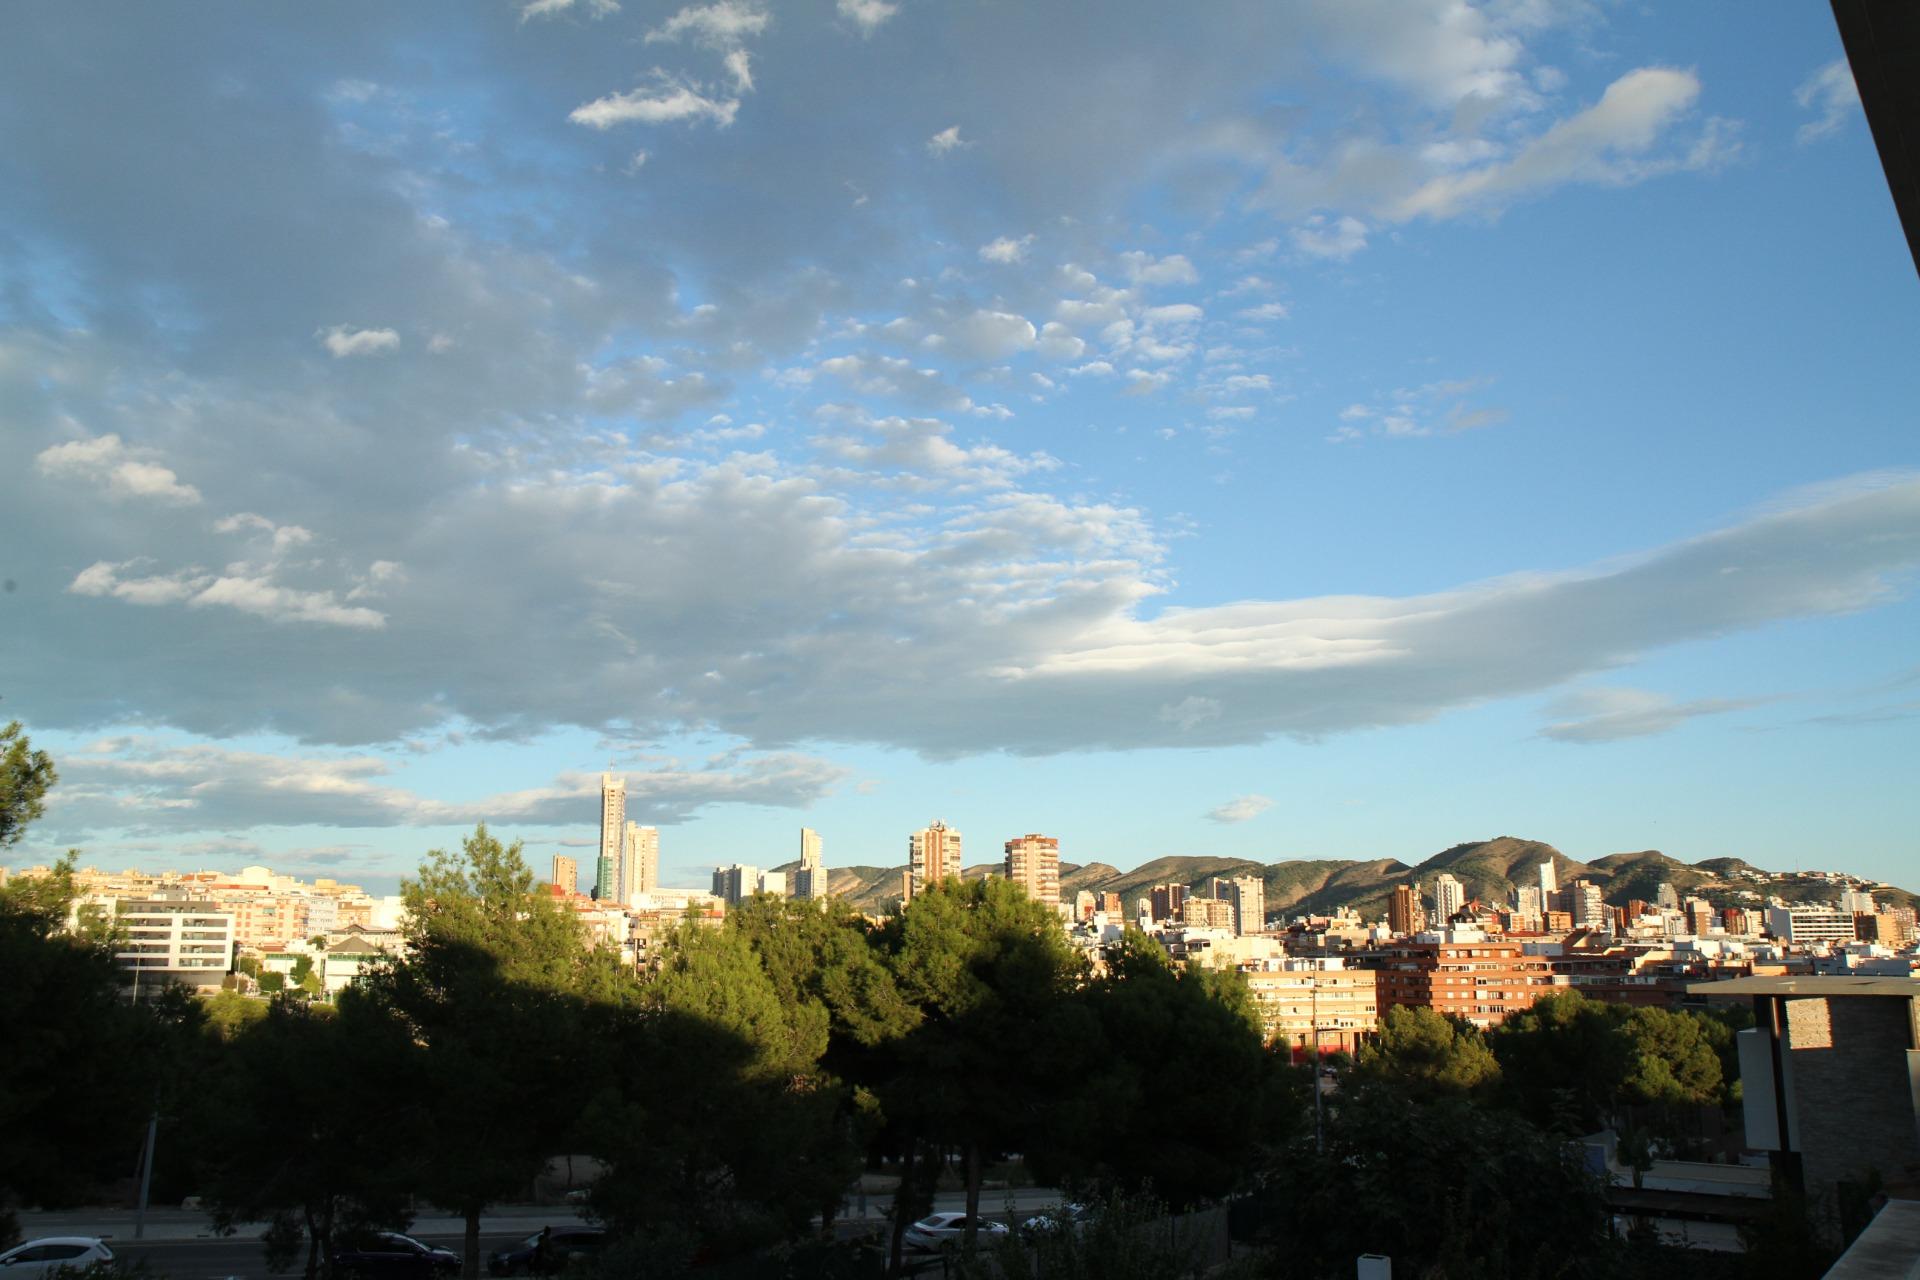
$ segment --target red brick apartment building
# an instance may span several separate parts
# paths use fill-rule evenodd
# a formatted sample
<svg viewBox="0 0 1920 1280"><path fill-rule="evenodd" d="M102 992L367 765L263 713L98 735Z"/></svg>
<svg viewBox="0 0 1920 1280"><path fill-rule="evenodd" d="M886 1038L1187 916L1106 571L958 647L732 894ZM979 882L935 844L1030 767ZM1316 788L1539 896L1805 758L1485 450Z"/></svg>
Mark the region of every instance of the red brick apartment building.
<svg viewBox="0 0 1920 1280"><path fill-rule="evenodd" d="M1376 986L1380 1016L1397 1006L1428 1007L1440 1013L1458 1015L1483 1028L1500 1024L1508 1014L1528 1008L1539 997L1552 991L1552 975L1547 958L1523 955L1520 943L1483 939L1434 942L1400 941L1371 952L1366 963L1377 971Z"/></svg>

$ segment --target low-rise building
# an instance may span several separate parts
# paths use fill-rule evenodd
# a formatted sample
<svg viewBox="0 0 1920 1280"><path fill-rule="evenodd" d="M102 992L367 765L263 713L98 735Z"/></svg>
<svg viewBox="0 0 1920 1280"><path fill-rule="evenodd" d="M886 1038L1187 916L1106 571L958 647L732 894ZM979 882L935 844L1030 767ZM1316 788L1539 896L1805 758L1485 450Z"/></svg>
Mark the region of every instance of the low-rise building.
<svg viewBox="0 0 1920 1280"><path fill-rule="evenodd" d="M1483 1028L1498 1025L1511 1013L1526 1009L1551 989L1553 978L1546 958L1525 954L1521 943L1506 939L1494 940L1479 930L1455 929L1396 942L1366 954L1363 964L1375 971L1381 1016L1395 1006L1424 1007L1463 1018Z"/></svg>
<svg viewBox="0 0 1920 1280"><path fill-rule="evenodd" d="M115 962L128 972L136 991L143 994L170 983L200 989L218 988L234 965L234 916L179 893L144 899L119 899L115 904L115 922L121 938L115 952Z"/></svg>
<svg viewBox="0 0 1920 1280"><path fill-rule="evenodd" d="M1355 1051L1363 1039L1378 1031L1380 1014L1375 971L1347 967L1339 957L1313 959L1293 958L1266 960L1241 969L1261 1020L1263 1034L1268 1043L1287 1046L1296 1053L1310 1052L1316 1044L1322 1053Z"/></svg>

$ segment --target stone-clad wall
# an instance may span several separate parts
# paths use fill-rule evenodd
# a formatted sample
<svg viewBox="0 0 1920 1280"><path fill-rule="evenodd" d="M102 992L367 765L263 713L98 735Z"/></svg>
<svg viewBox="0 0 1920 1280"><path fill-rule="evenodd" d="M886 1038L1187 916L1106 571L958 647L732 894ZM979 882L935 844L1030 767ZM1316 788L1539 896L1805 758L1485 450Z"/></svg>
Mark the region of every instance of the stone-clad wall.
<svg viewBox="0 0 1920 1280"><path fill-rule="evenodd" d="M1792 1054L1790 1069L1806 1189L1816 1203L1831 1207L1837 1182L1861 1180L1874 1169L1885 1181L1920 1171L1920 1134L1917 1130L1909 1052L1913 1045L1913 1001L1897 997L1852 996L1787 1000L1787 1044Z"/></svg>

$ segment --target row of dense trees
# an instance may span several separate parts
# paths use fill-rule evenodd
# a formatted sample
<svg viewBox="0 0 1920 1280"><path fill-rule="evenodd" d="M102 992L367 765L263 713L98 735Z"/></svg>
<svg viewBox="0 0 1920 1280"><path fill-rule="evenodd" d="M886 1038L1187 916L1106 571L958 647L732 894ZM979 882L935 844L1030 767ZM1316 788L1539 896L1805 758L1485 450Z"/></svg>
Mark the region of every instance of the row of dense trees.
<svg viewBox="0 0 1920 1280"><path fill-rule="evenodd" d="M1737 1006L1709 1014L1604 1003L1564 990L1544 997L1489 1032L1425 1009L1396 1008L1387 1015L1377 1038L1361 1049L1355 1066L1360 1077L1393 1080L1399 1088L1422 1097L1465 1093L1496 1101L1545 1130L1570 1135L1591 1133L1608 1126L1628 1128L1631 1117L1646 1114L1669 1140L1679 1137L1677 1117L1694 1108L1730 1106L1738 1101L1736 1030L1751 1023L1751 1013Z"/></svg>
<svg viewBox="0 0 1920 1280"><path fill-rule="evenodd" d="M161 1186L204 1196L225 1221L277 1219L273 1240L317 1275L341 1233L404 1221L414 1196L466 1216L468 1272L474 1271L483 1209L523 1191L552 1156L590 1153L605 1164L593 1208L617 1232L711 1258L799 1237L834 1209L864 1163L885 1158L902 1171L894 1234L930 1207L936 1177L956 1162L976 1211L987 1166L1012 1150L1049 1181L1145 1189L1179 1205L1225 1194L1249 1180L1261 1148L1285 1139L1301 1113L1299 1083L1282 1058L1263 1049L1243 987L1202 971L1175 970L1152 943L1130 938L1095 978L1066 942L1053 913L1003 881L940 884L878 927L844 906L755 898L716 925L690 921L665 941L656 971L638 975L588 943L571 912L538 889L521 855L480 828L457 854L435 853L405 885L407 953L327 1007L300 998L124 1001L104 948L62 931L72 894L67 870L8 886L4 947L26 980L3 989L33 999L7 1020L48 1039L0 1070L0 1109L40 1143L10 1144L0 1195L53 1204L129 1167L148 1113L163 1116ZM100 1151L80 1153L52 1103L87 1114Z"/></svg>

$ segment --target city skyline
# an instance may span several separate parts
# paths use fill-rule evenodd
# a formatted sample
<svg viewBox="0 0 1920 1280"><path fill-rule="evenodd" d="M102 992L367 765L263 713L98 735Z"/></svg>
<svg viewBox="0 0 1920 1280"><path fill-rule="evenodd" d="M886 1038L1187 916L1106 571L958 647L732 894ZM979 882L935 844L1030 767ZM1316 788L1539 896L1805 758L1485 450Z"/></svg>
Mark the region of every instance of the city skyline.
<svg viewBox="0 0 1920 1280"><path fill-rule="evenodd" d="M387 885L479 822L596 877L599 776L626 781L606 848L620 861L626 821L661 831L662 881L695 884L716 864L789 862L794 825L823 833L832 865L899 866L900 837L942 813L983 851L1033 829L1122 869L1162 855L1421 860L1449 844L1505 833L1549 842L1579 861L1631 850L1847 870L1897 884L1916 858L1920 508L1916 281L1828 11L1699 6L1648 13L1550 5L1228 3L1195 16L1148 5L975 14L901 5L539 3L458 12L35 14L0 56L0 102L16 144L0 161L0 422L19 465L0 470L0 705L62 769L45 817L3 863L257 863Z"/></svg>

